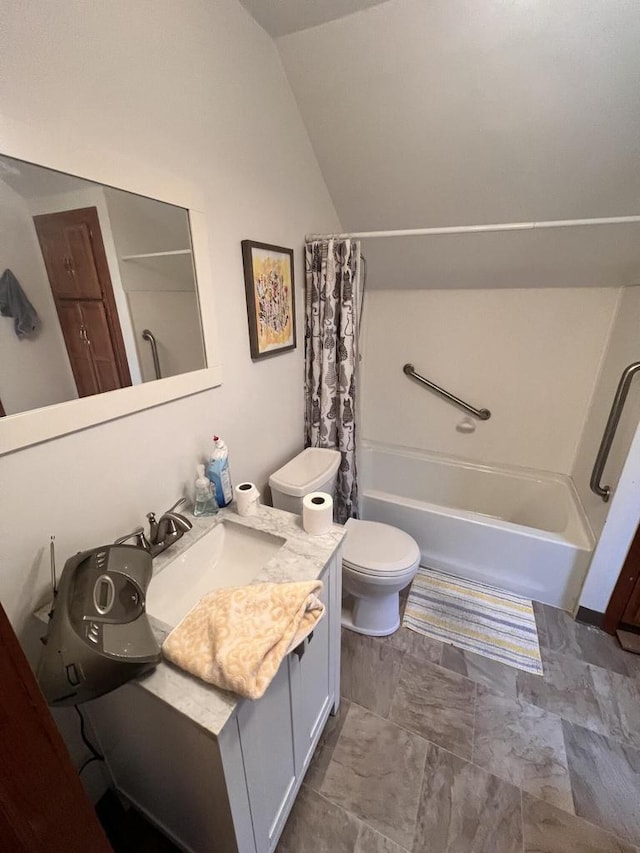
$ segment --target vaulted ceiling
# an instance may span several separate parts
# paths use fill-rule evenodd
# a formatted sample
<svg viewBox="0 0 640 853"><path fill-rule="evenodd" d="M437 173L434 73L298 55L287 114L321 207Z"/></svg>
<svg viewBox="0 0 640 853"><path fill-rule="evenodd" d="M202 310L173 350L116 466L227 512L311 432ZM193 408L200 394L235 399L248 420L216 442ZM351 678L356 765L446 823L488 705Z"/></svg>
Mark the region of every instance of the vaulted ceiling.
<svg viewBox="0 0 640 853"><path fill-rule="evenodd" d="M299 31L349 15L353 13L384 2L387 0L239 0L270 35L275 37Z"/></svg>
<svg viewBox="0 0 640 853"><path fill-rule="evenodd" d="M449 225L616 216L640 214L640 2L633 0L391 0L356 13L276 40L283 62L341 221L346 230L397 229ZM640 283L640 225L480 236L376 240L367 245L373 286L419 287L604 285Z"/></svg>

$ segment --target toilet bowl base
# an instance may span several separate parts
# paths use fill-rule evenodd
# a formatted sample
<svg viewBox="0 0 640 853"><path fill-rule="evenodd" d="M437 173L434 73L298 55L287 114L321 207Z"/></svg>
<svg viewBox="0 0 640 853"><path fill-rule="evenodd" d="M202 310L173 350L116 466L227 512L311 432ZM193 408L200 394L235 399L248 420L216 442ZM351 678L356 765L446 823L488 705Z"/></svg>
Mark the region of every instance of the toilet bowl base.
<svg viewBox="0 0 640 853"><path fill-rule="evenodd" d="M399 597L399 593L392 593L387 595L370 598L358 597L351 595L347 596L343 602L341 621L343 627L353 632L368 636L387 636L396 632L401 625Z"/></svg>

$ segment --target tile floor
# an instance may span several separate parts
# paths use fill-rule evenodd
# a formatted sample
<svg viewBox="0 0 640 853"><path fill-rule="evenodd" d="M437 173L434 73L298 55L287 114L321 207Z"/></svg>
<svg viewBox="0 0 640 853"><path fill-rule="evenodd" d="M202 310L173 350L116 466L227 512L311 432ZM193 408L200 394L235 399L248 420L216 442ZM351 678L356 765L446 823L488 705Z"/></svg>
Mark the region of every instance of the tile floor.
<svg viewBox="0 0 640 853"><path fill-rule="evenodd" d="M328 723L278 847L278 853L640 853L640 658L622 651L614 639L596 629L574 622L566 613L535 604L545 676L533 676L403 629L390 638L372 639L343 631L341 712Z"/></svg>

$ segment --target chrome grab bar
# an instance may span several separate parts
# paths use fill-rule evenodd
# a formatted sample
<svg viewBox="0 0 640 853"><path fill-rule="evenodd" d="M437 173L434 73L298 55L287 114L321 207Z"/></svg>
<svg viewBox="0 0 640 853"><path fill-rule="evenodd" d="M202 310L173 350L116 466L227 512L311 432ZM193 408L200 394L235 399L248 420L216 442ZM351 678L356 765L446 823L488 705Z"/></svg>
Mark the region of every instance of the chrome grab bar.
<svg viewBox="0 0 640 853"><path fill-rule="evenodd" d="M600 483L626 400L633 378L640 369L640 361L628 365L622 373L615 395L594 465L590 481L590 488L597 495L601 497L604 502L608 502L612 491L611 486L602 486Z"/></svg>
<svg viewBox="0 0 640 853"><path fill-rule="evenodd" d="M162 377L159 360L156 340L154 335L148 328L142 331L142 338L146 340L150 343L151 348L155 374L156 374L156 379L161 379Z"/></svg>
<svg viewBox="0 0 640 853"><path fill-rule="evenodd" d="M477 409L447 391L419 374L415 370L412 364L408 363L403 366L403 372L408 376L418 381L445 399L467 412L482 420L487 420L491 417L491 413L487 408Z"/></svg>

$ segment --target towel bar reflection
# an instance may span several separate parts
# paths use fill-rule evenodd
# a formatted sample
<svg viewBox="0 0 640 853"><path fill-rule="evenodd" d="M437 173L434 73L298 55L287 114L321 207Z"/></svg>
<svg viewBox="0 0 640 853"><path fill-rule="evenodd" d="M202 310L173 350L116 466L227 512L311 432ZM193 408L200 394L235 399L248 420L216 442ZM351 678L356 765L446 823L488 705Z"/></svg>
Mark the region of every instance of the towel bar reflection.
<svg viewBox="0 0 640 853"><path fill-rule="evenodd" d="M491 416L491 411L485 408L478 409L470 405L454 395L417 373L413 365L408 363L403 366L403 372L408 376L418 381L443 398L467 412L482 420L488 420Z"/></svg>
<svg viewBox="0 0 640 853"><path fill-rule="evenodd" d="M623 372L620 379L593 468L590 483L591 490L597 495L601 497L604 502L608 502L612 491L611 486L602 486L600 483L625 403L633 377L640 369L640 361L628 365Z"/></svg>
<svg viewBox="0 0 640 853"><path fill-rule="evenodd" d="M142 337L150 343L156 379L161 379L162 377L159 360L156 340L154 335L148 328L142 331Z"/></svg>

